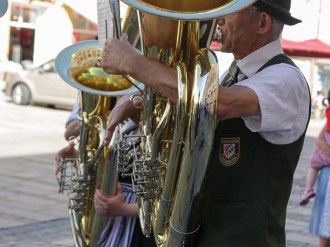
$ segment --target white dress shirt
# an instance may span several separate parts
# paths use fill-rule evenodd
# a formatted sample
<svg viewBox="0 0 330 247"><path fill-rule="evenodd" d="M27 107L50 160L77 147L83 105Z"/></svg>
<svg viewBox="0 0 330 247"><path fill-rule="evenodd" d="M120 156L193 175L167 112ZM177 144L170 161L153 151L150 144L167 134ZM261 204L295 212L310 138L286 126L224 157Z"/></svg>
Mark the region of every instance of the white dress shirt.
<svg viewBox="0 0 330 247"><path fill-rule="evenodd" d="M249 129L254 132L258 132L266 140L275 144L288 144L297 140L305 130L308 121L309 115L310 98L309 89L303 74L299 69L288 64L283 63L269 66L257 73L260 68L273 57L284 52L281 46L280 40L276 40L250 54L241 60L237 60L237 66L243 74L238 75L239 82L236 85L248 87L254 91L258 98L261 111L261 115L242 118Z"/></svg>

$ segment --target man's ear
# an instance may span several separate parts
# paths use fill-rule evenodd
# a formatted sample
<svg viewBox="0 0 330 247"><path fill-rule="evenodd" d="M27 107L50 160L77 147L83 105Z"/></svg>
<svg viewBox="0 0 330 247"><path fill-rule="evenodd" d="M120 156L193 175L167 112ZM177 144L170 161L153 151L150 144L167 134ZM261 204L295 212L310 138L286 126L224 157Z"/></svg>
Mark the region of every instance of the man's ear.
<svg viewBox="0 0 330 247"><path fill-rule="evenodd" d="M268 32L271 28L272 24L273 21L271 16L265 12L262 12L260 15L259 25L257 33L259 34L263 34Z"/></svg>

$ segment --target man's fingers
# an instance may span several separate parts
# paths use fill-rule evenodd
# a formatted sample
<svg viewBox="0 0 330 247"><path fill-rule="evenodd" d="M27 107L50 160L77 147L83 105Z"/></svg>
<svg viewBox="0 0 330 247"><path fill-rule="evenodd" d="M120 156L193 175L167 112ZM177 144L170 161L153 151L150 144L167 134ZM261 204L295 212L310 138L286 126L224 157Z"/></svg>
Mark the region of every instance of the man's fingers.
<svg viewBox="0 0 330 247"><path fill-rule="evenodd" d="M60 170L59 166L56 166L55 173L56 176L58 174Z"/></svg>
<svg viewBox="0 0 330 247"><path fill-rule="evenodd" d="M113 133L113 131L111 130L107 130L106 135L105 133L104 144L106 146L110 143Z"/></svg>
<svg viewBox="0 0 330 247"><path fill-rule="evenodd" d="M57 154L55 157L56 166L55 169L55 175L57 175L60 170L61 163L60 156Z"/></svg>
<svg viewBox="0 0 330 247"><path fill-rule="evenodd" d="M127 33L123 33L120 39L120 40L124 42L128 42L128 37Z"/></svg>

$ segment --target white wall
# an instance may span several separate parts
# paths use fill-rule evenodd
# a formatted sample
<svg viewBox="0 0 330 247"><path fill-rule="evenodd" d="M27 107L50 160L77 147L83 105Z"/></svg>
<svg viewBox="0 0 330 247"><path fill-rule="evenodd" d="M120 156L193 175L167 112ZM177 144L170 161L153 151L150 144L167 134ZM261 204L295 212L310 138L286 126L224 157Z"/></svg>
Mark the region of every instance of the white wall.
<svg viewBox="0 0 330 247"><path fill-rule="evenodd" d="M302 23L292 26L286 26L283 34L283 38L294 41L300 41L318 38L324 42L330 44L330 35L329 28L327 27L330 20L330 0L291 0L291 15L303 21ZM320 6L322 7L320 10Z"/></svg>
<svg viewBox="0 0 330 247"><path fill-rule="evenodd" d="M73 27L70 18L64 8L57 5L55 5L48 8L45 13L38 18L36 24L35 38L34 49L34 55L33 60L34 66L38 66L52 59L56 58L57 54L62 50L68 46L72 44L73 38L72 34L73 32Z"/></svg>

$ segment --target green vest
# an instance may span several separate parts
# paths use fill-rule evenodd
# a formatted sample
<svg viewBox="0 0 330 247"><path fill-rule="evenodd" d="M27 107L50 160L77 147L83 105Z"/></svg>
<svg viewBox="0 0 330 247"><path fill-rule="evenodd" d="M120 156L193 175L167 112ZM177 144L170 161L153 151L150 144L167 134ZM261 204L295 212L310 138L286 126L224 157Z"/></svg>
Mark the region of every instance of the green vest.
<svg viewBox="0 0 330 247"><path fill-rule="evenodd" d="M245 125L241 118L219 121L215 134L212 156L207 171L205 189L201 212L202 221L198 239L196 246L215 247L285 247L285 228L286 210L292 187L293 177L302 149L306 132L295 142L285 145L275 145L265 140L257 133L251 132ZM293 63L285 54L274 57L259 70L276 63Z"/></svg>

